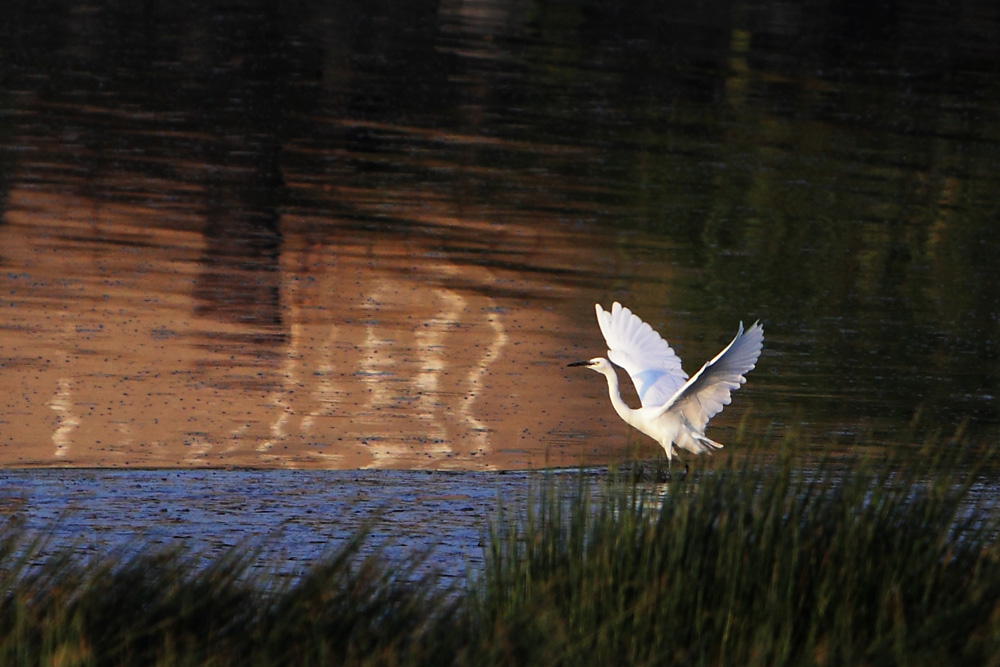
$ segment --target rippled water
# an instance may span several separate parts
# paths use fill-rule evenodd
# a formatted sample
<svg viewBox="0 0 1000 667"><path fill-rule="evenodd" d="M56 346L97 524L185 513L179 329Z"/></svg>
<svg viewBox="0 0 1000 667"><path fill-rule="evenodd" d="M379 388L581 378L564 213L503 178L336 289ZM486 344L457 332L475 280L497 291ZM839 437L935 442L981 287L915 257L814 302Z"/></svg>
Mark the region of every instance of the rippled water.
<svg viewBox="0 0 1000 667"><path fill-rule="evenodd" d="M364 529L369 531L364 551L381 546L388 557L400 560L432 548L433 556L421 565L420 572L433 570L448 580L459 580L483 562L482 542L489 522L501 505L523 502L531 473L461 473L394 471L180 470L105 470L61 470L7 471L0 474L0 514L20 518L27 533L48 535L43 554L67 547L86 557L134 553L142 549L182 546L191 554L208 562L236 548L260 550L253 566L292 576L355 537Z"/></svg>
<svg viewBox="0 0 1000 667"><path fill-rule="evenodd" d="M692 372L730 339L739 321L763 320L767 339L758 367L711 429L712 438L779 441L787 431L818 447L897 446L955 434L988 445L998 440L1000 353L996 164L1000 158L1000 17L990 2L866 5L713 2L667 7L597 2L311 2L145 3L52 1L6 8L0 37L0 463L8 467L220 467L485 470L596 463L657 456L656 445L629 434L611 410L600 378L564 366L603 351L591 304L619 299L665 334ZM323 485L304 475L293 481L315 491Z"/></svg>

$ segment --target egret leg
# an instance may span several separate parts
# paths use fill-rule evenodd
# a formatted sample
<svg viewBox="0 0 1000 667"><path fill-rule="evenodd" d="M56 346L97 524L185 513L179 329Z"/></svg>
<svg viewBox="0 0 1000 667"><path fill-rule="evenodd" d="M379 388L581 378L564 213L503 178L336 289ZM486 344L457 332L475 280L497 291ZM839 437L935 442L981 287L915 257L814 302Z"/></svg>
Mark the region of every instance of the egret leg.
<svg viewBox="0 0 1000 667"><path fill-rule="evenodd" d="M689 466L687 462L682 460L681 460L679 456L675 455L680 463L683 463L685 470L684 474L681 478L682 480L686 478L689 473Z"/></svg>
<svg viewBox="0 0 1000 667"><path fill-rule="evenodd" d="M668 453L668 479L671 475L672 463L673 458L676 457L680 463L683 463L685 470L684 475L680 478L682 479L686 478L689 473L689 466L687 462L680 459L679 455L678 455L672 451Z"/></svg>

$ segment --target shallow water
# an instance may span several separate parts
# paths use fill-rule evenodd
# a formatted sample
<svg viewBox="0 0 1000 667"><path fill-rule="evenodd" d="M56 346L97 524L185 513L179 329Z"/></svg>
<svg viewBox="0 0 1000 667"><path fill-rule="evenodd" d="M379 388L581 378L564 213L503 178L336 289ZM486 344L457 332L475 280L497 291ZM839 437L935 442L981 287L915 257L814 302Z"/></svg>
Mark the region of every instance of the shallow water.
<svg viewBox="0 0 1000 667"><path fill-rule="evenodd" d="M431 548L432 554L417 571L436 571L447 581L456 581L483 562L482 540L489 522L502 504L522 503L528 487L528 473L454 473L405 471L239 470L75 470L8 471L0 474L0 513L21 519L29 535L47 535L43 554L70 547L81 557L100 557L111 553L134 554L140 550L178 547L208 562L235 548L260 550L253 567L292 576L342 546L366 527L370 531L362 554L381 546L389 558L400 560Z"/></svg>
<svg viewBox="0 0 1000 667"><path fill-rule="evenodd" d="M606 488L607 468L565 470L496 472L278 470L162 469L158 470L62 469L0 471L0 522L16 522L28 537L45 536L36 559L69 548L80 559L127 555L179 547L197 563L209 564L230 551L255 550L250 571L293 578L364 531L368 534L359 551L363 557L380 548L381 564L404 564L409 557L421 555L415 573L436 575L442 585L462 585L468 576L481 576L489 527L503 518L502 528L507 529L524 517L525 504L538 501L540 490L557 490L569 504L577 499L577 473L581 473L591 499L598 499ZM956 520L970 518L986 521L997 512L1000 472L995 465L978 471ZM697 494L702 481L722 471L698 469L672 483L662 478L663 469L643 468L640 494L650 503L673 494ZM853 474L832 459L819 466L816 458L803 457L794 475L838 485L839 474ZM752 473L763 483L773 462L757 461ZM953 468L956 489L964 483L968 468ZM928 490L906 484L915 498ZM560 484L560 476L567 474L571 483Z"/></svg>

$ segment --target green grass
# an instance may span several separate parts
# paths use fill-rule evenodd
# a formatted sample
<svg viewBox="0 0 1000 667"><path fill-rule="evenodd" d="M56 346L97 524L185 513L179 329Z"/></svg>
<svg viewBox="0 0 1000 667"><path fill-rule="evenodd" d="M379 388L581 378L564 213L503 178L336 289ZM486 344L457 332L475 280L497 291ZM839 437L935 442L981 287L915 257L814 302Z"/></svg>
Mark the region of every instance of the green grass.
<svg viewBox="0 0 1000 667"><path fill-rule="evenodd" d="M523 507L501 512L485 531L486 565L464 585L450 591L419 573L422 553L403 563L363 549L364 532L297 578L256 572L254 551L235 551L205 567L180 550L85 560L67 553L36 561L45 544L34 543L16 526L9 526L0 541L0 665L604 665L789 665L1000 664L1000 519L996 508L984 505L997 494L994 460L983 452L941 446L934 456L896 455L889 458L826 458L805 467L797 457L747 455L666 483L644 481L624 470L600 480L591 474L543 476ZM980 493L984 479L994 485Z"/></svg>

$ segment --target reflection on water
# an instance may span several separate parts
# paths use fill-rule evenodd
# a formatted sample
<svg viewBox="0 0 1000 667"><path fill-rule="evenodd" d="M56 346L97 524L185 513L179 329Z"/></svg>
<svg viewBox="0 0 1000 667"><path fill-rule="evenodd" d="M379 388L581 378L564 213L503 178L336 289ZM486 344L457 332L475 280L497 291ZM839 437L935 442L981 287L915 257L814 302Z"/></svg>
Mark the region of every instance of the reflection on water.
<svg viewBox="0 0 1000 667"><path fill-rule="evenodd" d="M20 361L6 370L14 386L5 435L9 462L96 465L270 464L335 467L484 467L528 465L544 452L527 453L559 430L565 414L544 409L546 400L575 404L563 375L544 371L560 365L556 338L564 319L551 305L570 289L557 278L534 279L521 269L465 264L417 239L347 229L312 242L297 230L310 222L288 215L279 265L268 271L228 267L222 274L203 235L149 228L141 242L120 248L134 232L117 219L137 215L109 205L81 220L77 199L12 192L7 224L0 229L4 247L31 247L33 253L7 261L8 271L21 275L4 345L8 357ZM548 266L571 284L582 245L563 233L493 225L482 244L502 244L513 265ZM553 455L555 460L573 462L576 451ZM213 282L211 299L205 296L206 272ZM59 223L38 225L39 218Z"/></svg>
<svg viewBox="0 0 1000 667"><path fill-rule="evenodd" d="M769 339L757 370L715 427L724 443L738 422L770 439L789 427L820 443L894 442L927 429L996 439L1000 294L992 265L997 254L995 166L1000 142L1000 22L988 2L966 2L944 17L935 3L911 3L888 12L836 5L805 13L778 2L749 6L722 2L664 11L654 4L623 13L613 4L520 2L308 3L285 9L253 0L194 8L154 2L140 9L112 0L86 6L53 0L44 13L16 7L4 24L0 84L0 462L7 465L501 468L607 461L626 452L625 435L597 382L562 372L565 362L600 353L591 304L621 299L668 336L684 360L706 359L730 338L738 321L764 320Z"/></svg>

